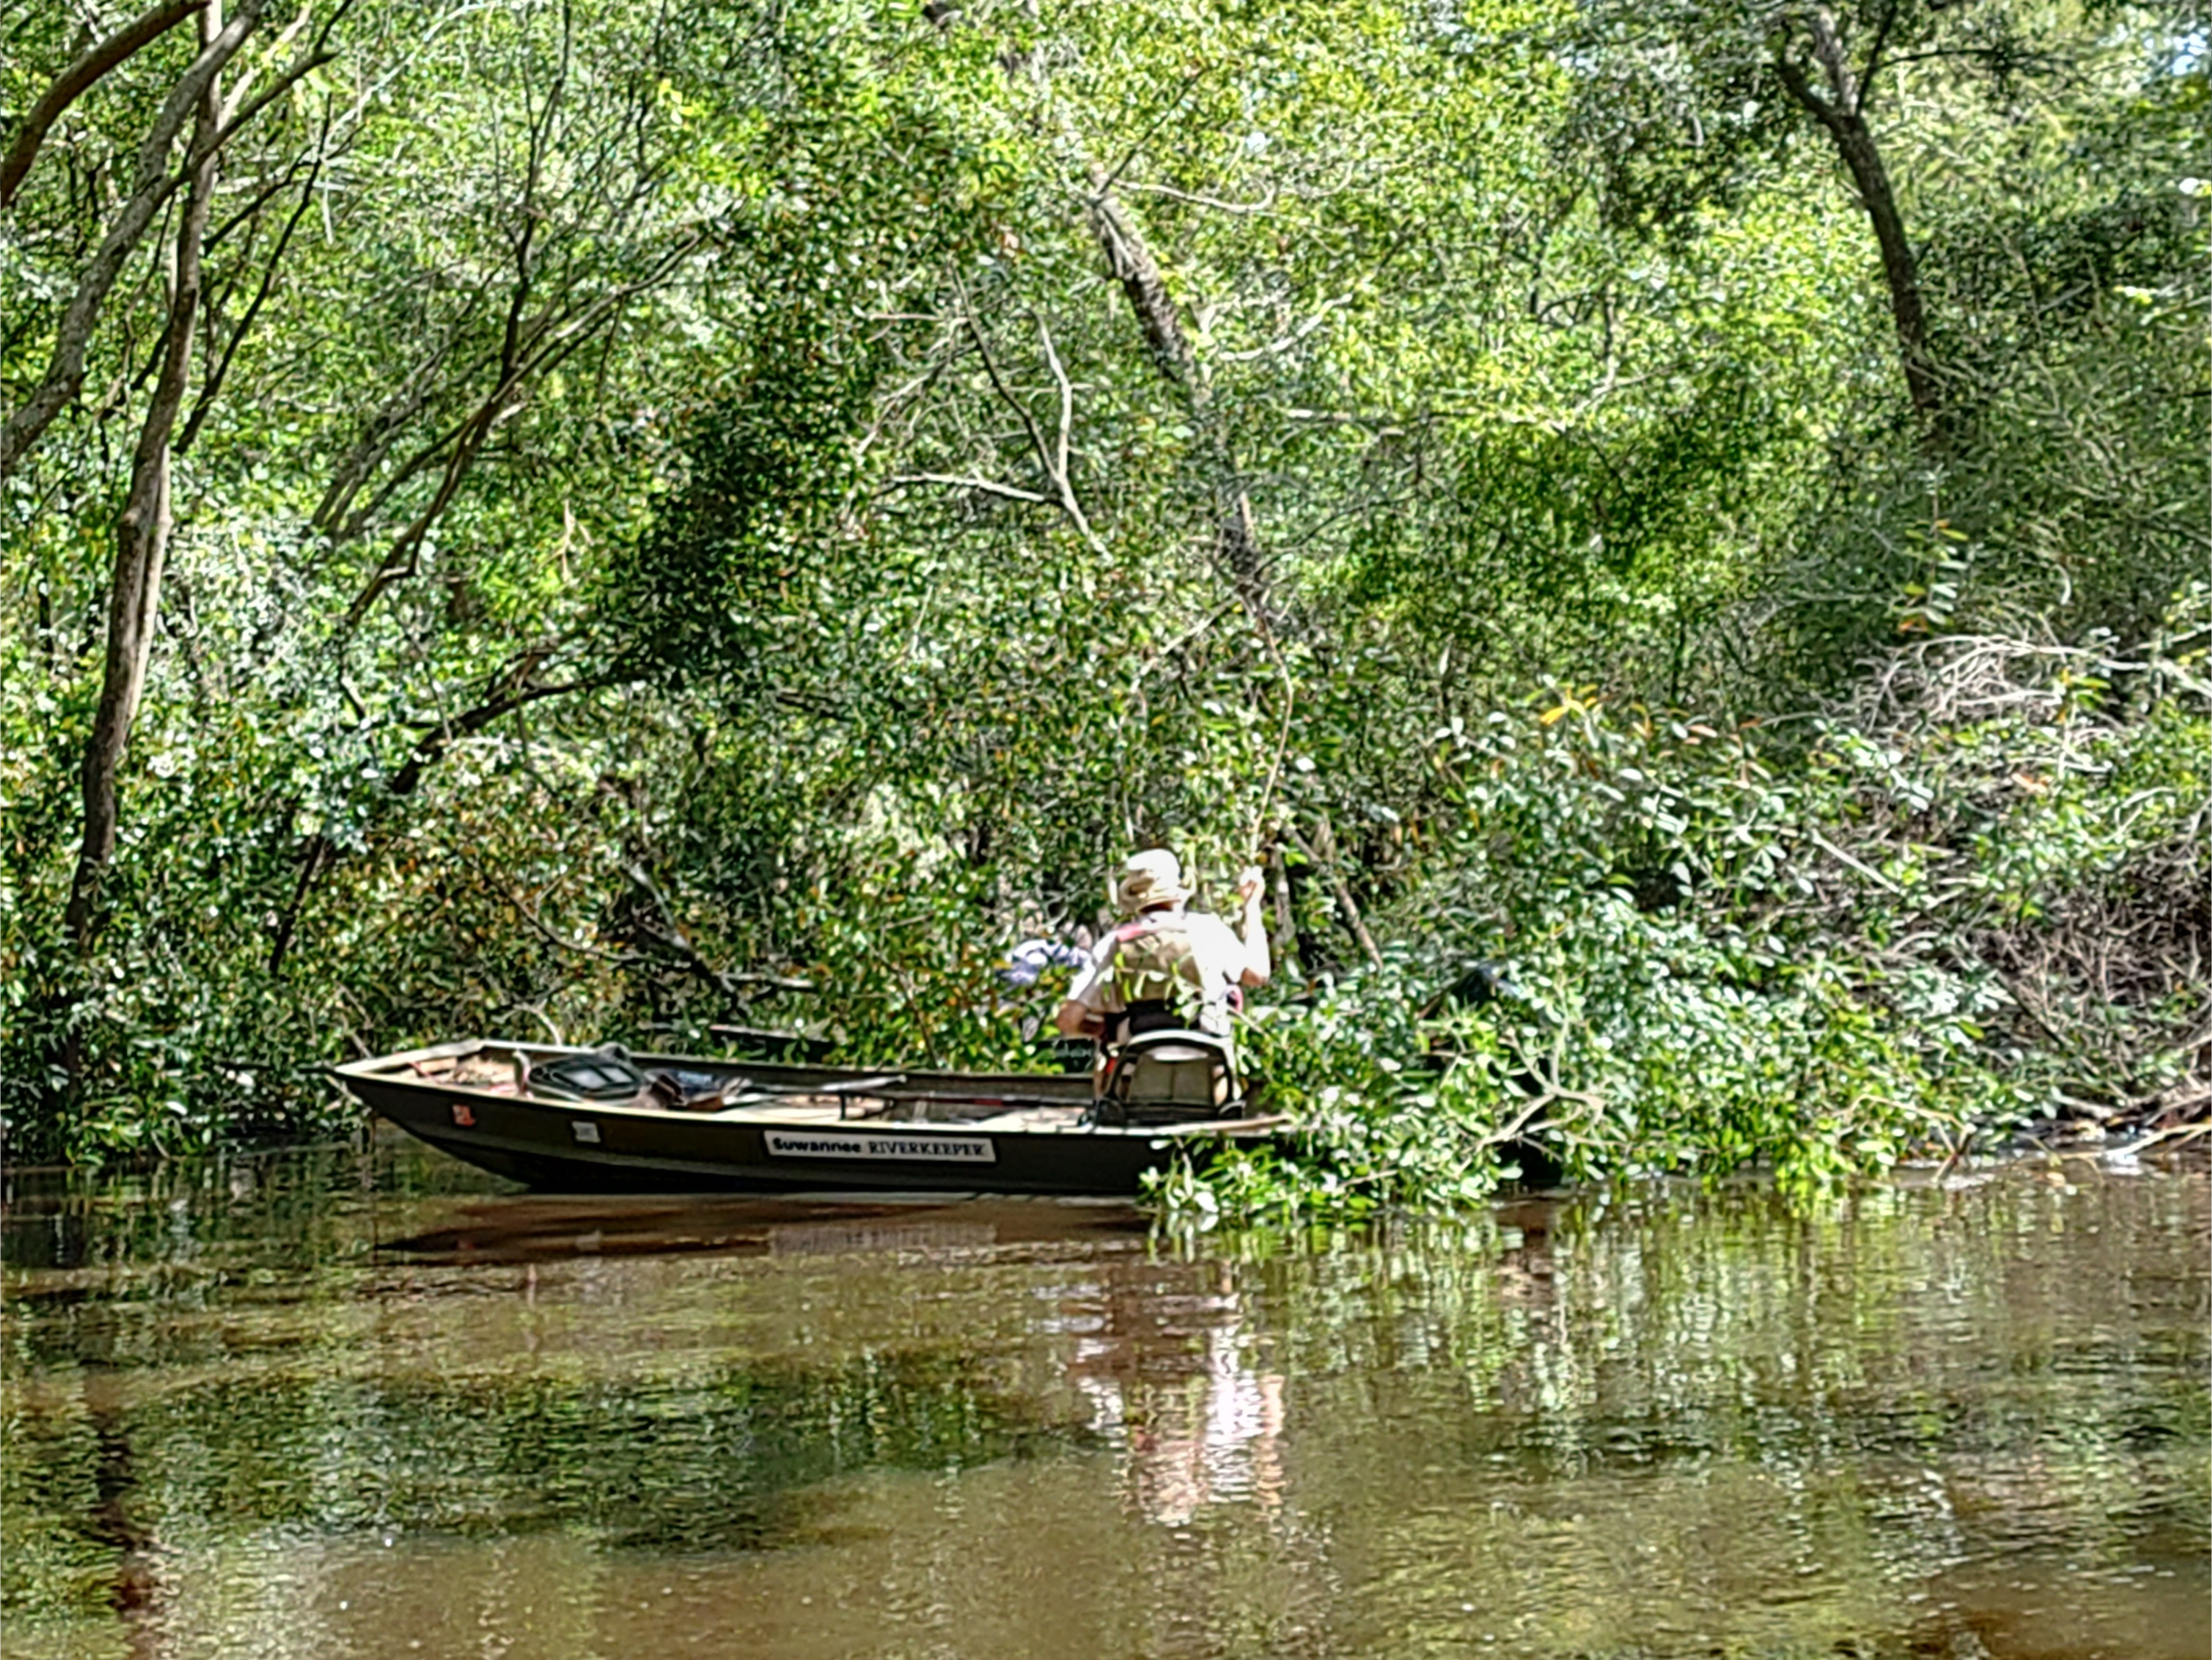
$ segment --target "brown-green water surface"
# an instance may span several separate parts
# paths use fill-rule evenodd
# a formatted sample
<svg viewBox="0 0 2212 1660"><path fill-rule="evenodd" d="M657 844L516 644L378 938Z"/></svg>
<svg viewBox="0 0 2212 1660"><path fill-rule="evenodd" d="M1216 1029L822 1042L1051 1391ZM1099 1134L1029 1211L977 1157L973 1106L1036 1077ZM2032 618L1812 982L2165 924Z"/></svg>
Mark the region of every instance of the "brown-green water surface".
<svg viewBox="0 0 2212 1660"><path fill-rule="evenodd" d="M1946 1660L2203 1660L2208 1651L2208 1183L2203 1174L2071 1162L1880 1186L1807 1214L1756 1186L1519 1201L1463 1226L1387 1226L1330 1239L1158 1241L1121 1208L1069 1203L559 1200L512 1194L415 1149L383 1141L96 1182L10 1177L4 1236L4 1650L7 1657L472 1657L478 1660L658 1660L658 1657L1944 1657Z"/></svg>

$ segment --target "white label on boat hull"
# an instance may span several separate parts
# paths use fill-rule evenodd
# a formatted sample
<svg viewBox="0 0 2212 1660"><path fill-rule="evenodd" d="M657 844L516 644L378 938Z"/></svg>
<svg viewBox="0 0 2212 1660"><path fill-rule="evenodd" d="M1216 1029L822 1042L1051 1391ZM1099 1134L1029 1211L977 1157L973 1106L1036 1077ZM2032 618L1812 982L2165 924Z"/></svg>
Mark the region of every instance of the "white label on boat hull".
<svg viewBox="0 0 2212 1660"><path fill-rule="evenodd" d="M989 1138L946 1135L902 1135L892 1134L769 1129L763 1132L767 1150L774 1157L845 1158L929 1163L994 1164L994 1146Z"/></svg>
<svg viewBox="0 0 2212 1660"><path fill-rule="evenodd" d="M573 1123L573 1133L575 1142L585 1144L599 1144L602 1140L598 1123L586 1121L580 1121Z"/></svg>

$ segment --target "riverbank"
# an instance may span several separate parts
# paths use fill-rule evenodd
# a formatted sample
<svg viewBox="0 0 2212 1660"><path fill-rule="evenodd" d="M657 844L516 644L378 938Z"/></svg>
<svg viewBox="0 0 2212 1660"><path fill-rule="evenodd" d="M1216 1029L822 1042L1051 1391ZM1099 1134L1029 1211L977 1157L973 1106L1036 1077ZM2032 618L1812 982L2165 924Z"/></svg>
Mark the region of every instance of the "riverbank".
<svg viewBox="0 0 2212 1660"><path fill-rule="evenodd" d="M2189 1135L2212 1102L2212 734L2199 660L2148 650L2124 690L2083 672L2079 654L1952 643L1917 653L1917 688L1798 726L1717 727L1553 689L1529 704L1431 736L1421 816L1407 819L1396 862L1315 921L1357 932L1375 955L1334 966L1291 912L1276 984L1255 1002L1245 1060L1305 1131L1301 1155L1226 1160L1201 1183L1177 1177L1158 1196L1170 1210L1224 1217L1356 1216L1376 1207L1445 1210L1476 1203L1518 1171L1575 1180L1766 1165L1785 1183L1817 1189L1897 1164L2064 1138ZM859 1065L1036 1066L1019 1030L1060 994L1050 975L1012 1000L974 933L981 893L943 865L864 883L840 924L865 954L805 982L838 1054ZM203 1145L264 1122L278 1135L349 1121L308 1059L320 1045L369 1041L343 1018L328 1032L302 1025L353 994L345 982L276 985L247 977L183 988L225 1030L242 1008L265 1008L292 1055L228 1061L148 1042L116 1058L109 1092L48 1116L35 1098L10 1099L10 1140L25 1156L116 1156ZM149 988L131 987L80 1003L71 1015L95 1054L100 1022ZM562 987L564 1014L616 991L586 979ZM1311 887L1325 867L1290 862L1277 877ZM626 1031L618 999L594 1037ZM886 909L902 918L890 937L869 927Z"/></svg>
<svg viewBox="0 0 2212 1660"><path fill-rule="evenodd" d="M1261 864L1276 971L1251 1048L1313 1134L1309 1158L1210 1188L1218 1213L1474 1205L1530 1136L1578 1177L1761 1164L1814 1187L2075 1116L2139 1119L2212 1079L2212 599L2204 562L2212 184L2203 176L2206 55L2153 8L2039 12L2032 62L1966 8L1925 5L1812 52L1816 8L1771 38L1590 0L1250 8L1194 0L1133 29L1114 7L626 1L237 4L215 40L173 5L95 40L65 7L32 6L0 66L0 1128L12 1155L92 1162L343 1128L324 1066L471 1033L702 1047L718 1026L801 1027L863 1067L1020 1062L1057 987L1001 976L1020 944L1097 932L1105 872L1158 844L1212 889ZM234 105L186 174L146 170Z"/></svg>

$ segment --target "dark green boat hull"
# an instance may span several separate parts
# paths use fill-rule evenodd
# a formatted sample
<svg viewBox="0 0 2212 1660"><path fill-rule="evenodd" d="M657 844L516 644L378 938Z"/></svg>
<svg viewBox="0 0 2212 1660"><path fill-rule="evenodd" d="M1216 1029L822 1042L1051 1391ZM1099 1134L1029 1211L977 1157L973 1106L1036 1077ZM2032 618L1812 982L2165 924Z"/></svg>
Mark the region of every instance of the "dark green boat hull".
<svg viewBox="0 0 2212 1660"><path fill-rule="evenodd" d="M868 1119L796 1126L726 1116L523 1098L408 1073L410 1064L444 1059L477 1046L462 1043L334 1068L342 1084L374 1111L426 1143L471 1164L541 1190L573 1193L866 1191L1135 1196L1148 1172L1168 1169L1180 1154L1202 1164L1227 1146L1269 1146L1285 1133L1281 1121L1249 1118L1146 1128L989 1128L958 1119L1021 1106L1079 1105L1090 1100L1090 1079L1066 1075L910 1073L874 1093L948 1121ZM831 1089L870 1079L859 1069L761 1065L685 1056L635 1055L637 1066L742 1078L754 1091Z"/></svg>

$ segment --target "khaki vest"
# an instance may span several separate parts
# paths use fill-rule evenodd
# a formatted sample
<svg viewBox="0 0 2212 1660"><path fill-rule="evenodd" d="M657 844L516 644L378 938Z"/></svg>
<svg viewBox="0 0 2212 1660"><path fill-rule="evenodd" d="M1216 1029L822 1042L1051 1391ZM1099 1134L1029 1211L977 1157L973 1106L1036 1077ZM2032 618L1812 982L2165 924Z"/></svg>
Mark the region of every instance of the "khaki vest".
<svg viewBox="0 0 2212 1660"><path fill-rule="evenodd" d="M1165 1002L1190 1011L1200 1000L1200 982L1194 946L1182 916L1171 914L1139 918L1115 931L1115 951L1105 978L1103 1003L1109 1012L1120 1012L1138 1003Z"/></svg>

